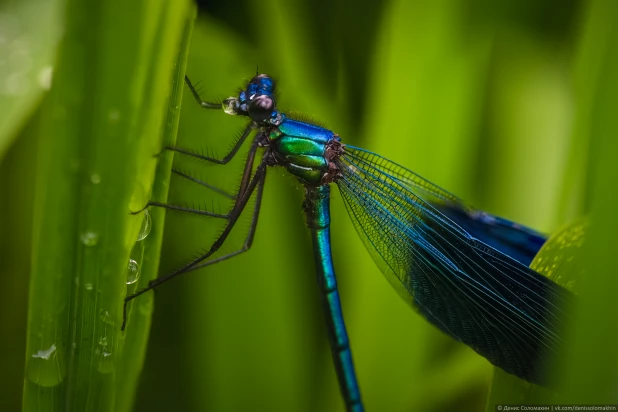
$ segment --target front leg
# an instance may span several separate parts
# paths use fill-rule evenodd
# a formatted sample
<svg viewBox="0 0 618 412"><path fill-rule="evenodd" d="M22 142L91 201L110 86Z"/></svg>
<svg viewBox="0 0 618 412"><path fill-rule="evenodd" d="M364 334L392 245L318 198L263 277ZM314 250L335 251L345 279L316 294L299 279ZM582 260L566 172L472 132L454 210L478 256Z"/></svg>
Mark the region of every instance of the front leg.
<svg viewBox="0 0 618 412"><path fill-rule="evenodd" d="M247 125L242 134L233 146L229 153L225 155L222 159L213 158L213 157L206 156L184 149L176 147L170 146L165 146L163 150L168 150L173 151L213 163L222 165L227 163L232 160L246 139L254 128L254 123L252 122Z"/></svg>

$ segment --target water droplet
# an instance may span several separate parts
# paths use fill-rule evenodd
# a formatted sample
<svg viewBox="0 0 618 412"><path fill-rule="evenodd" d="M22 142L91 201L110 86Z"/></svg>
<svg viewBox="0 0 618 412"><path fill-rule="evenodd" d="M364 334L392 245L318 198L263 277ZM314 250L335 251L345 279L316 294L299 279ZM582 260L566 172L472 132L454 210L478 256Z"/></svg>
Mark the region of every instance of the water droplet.
<svg viewBox="0 0 618 412"><path fill-rule="evenodd" d="M57 386L62 381L65 371L64 354L62 350L57 350L56 344L52 344L48 349L40 349L29 358L27 363L26 372L29 380L36 384L47 387Z"/></svg>
<svg viewBox="0 0 618 412"><path fill-rule="evenodd" d="M105 336L101 336L99 340L99 344L102 346L107 346L108 342L107 337Z"/></svg>
<svg viewBox="0 0 618 412"><path fill-rule="evenodd" d="M91 175L90 179L93 184L99 184L101 180L101 179L100 175L95 173Z"/></svg>
<svg viewBox="0 0 618 412"><path fill-rule="evenodd" d="M222 105L223 109L226 114L235 115L237 114L236 107L238 103L238 99L233 97L229 97L231 98L224 99L222 103Z"/></svg>
<svg viewBox="0 0 618 412"><path fill-rule="evenodd" d="M87 283L84 285L86 290L88 291L92 291L93 289L93 284L91 283Z"/></svg>
<svg viewBox="0 0 618 412"><path fill-rule="evenodd" d="M109 352L104 350L100 355L98 366L98 369L100 373L110 373L114 371L115 367L113 360L112 352Z"/></svg>
<svg viewBox="0 0 618 412"><path fill-rule="evenodd" d="M148 210L149 209L146 209L143 214L143 216L144 214L137 241L140 241L146 238L149 234L151 230L151 225L152 223L150 214Z"/></svg>
<svg viewBox="0 0 618 412"><path fill-rule="evenodd" d="M134 284L139 278L140 273L140 269L138 264L135 260L131 259L130 259L128 264L126 284L131 285L129 284Z"/></svg>
<svg viewBox="0 0 618 412"><path fill-rule="evenodd" d="M107 309L101 309L100 314L102 322L104 322L106 324L116 327L116 325L110 313Z"/></svg>
<svg viewBox="0 0 618 412"><path fill-rule="evenodd" d="M51 66L46 66L39 71L38 77L39 85L45 90L49 90L51 87L53 76L53 67Z"/></svg>
<svg viewBox="0 0 618 412"><path fill-rule="evenodd" d="M90 247L95 246L98 242L98 234L93 232L87 232L81 235L81 240L84 245Z"/></svg>
<svg viewBox="0 0 618 412"><path fill-rule="evenodd" d="M56 347L53 343L49 348L44 350L40 350L36 353L31 356L34 358L38 358L48 360L52 357L56 351Z"/></svg>

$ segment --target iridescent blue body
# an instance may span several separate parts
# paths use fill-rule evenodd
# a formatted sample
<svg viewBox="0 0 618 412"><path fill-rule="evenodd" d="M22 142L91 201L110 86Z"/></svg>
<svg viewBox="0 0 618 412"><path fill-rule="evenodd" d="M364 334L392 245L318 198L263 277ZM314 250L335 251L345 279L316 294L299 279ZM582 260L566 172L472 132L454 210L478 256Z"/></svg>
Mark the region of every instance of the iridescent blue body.
<svg viewBox="0 0 618 412"><path fill-rule="evenodd" d="M340 140L334 133L321 127L285 118L277 127L271 129L268 137L271 143L272 151L278 164L282 165L292 174L300 179L306 185L318 185L323 183L324 176L328 174L330 161L326 157L329 147L339 144Z"/></svg>
<svg viewBox="0 0 618 412"><path fill-rule="evenodd" d="M266 166L283 166L305 186L306 196L303 207L312 236L315 262L330 338L331 350L341 389L348 410L359 411L363 409L338 293L330 245L330 183L338 186L346 207L359 235L378 266L400 295L430 322L455 339L468 345L495 365L514 375L537 384L549 384L545 371L546 360L550 354L560 353L563 345L562 330L569 317L566 311L574 297L568 291L526 266L546 239L541 234L506 220L468 207L457 197L401 166L368 151L347 145L332 131L306 122L290 119L276 109L273 79L263 74L254 77L239 95L222 101L225 113L246 116L251 119L250 127L257 130L253 146L266 148L256 175L265 171Z"/></svg>
<svg viewBox="0 0 618 412"><path fill-rule="evenodd" d="M357 411L362 411L363 409L360 397L360 392L355 374L351 351L340 302L332 257L330 242L330 187L326 185L308 188L305 201L303 207L307 216L307 224L311 231L314 256L323 305L331 344L331 350L343 397L348 410Z"/></svg>

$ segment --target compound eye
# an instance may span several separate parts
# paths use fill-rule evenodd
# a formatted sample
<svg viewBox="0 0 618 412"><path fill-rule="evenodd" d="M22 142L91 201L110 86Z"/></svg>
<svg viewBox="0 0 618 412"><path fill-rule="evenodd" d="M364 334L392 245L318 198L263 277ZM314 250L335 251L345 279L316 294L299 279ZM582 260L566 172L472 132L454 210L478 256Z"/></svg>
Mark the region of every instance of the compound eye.
<svg viewBox="0 0 618 412"><path fill-rule="evenodd" d="M254 98L250 103L248 109L248 113L251 118L256 122L261 122L269 118L274 110L274 102L272 98L266 95L261 95Z"/></svg>

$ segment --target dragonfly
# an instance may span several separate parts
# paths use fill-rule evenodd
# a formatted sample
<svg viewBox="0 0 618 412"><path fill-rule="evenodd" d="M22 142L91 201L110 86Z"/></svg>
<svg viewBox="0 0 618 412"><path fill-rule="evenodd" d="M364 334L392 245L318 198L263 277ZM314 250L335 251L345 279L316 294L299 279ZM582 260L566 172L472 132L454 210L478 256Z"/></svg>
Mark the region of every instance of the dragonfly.
<svg viewBox="0 0 618 412"><path fill-rule="evenodd" d="M313 254L332 356L343 400L348 411L364 411L339 295L330 240L330 193L332 185L336 185L358 234L378 267L402 298L431 323L454 339L467 345L496 366L522 379L547 386L546 364L549 357L560 353L564 345L563 331L570 318L568 309L574 298L569 291L529 268L528 264L545 241L545 236L531 229L471 207L454 195L402 166L372 152L347 144L332 131L277 110L274 79L265 74L256 74L236 95L218 102L205 102L187 76L185 81L195 99L202 108L247 118L248 123L237 141L223 158L213 158L177 146L164 149L219 165L229 163L246 141L250 144L238 190L229 213L221 214L151 201L138 213L151 206L183 211L225 220L225 228L205 253L169 274L150 281L147 287L125 298L122 330L126 325L127 306L130 301L175 277L234 257L250 249L256 231L267 171L272 167L283 167L301 183L305 190L303 208L312 240ZM237 251L217 257L212 257L223 244L252 198L254 202L250 227L243 245ZM174 172L214 190L218 189L179 171Z"/></svg>

